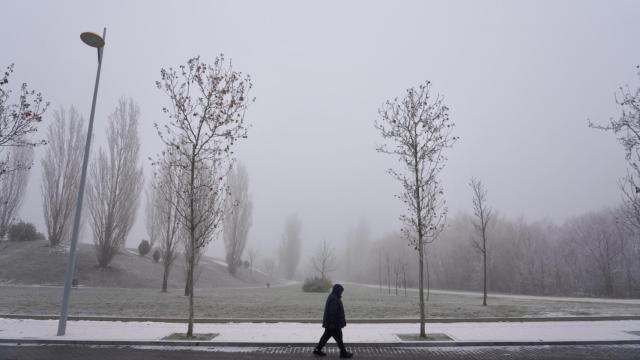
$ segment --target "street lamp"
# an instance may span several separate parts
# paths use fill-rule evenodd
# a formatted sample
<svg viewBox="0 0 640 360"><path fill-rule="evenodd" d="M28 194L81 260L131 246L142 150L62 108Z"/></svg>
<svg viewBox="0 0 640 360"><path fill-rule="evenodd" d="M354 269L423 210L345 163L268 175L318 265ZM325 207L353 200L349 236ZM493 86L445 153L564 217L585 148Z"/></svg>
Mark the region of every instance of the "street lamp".
<svg viewBox="0 0 640 360"><path fill-rule="evenodd" d="M86 44L97 49L98 60L98 64L88 130L86 139L81 176L78 193L70 246L68 264L65 276L65 281L57 335L61 336L65 335L68 315L68 306L72 281L74 274L76 255L76 249L79 231L84 192L90 149L96 103L102 60L103 51L105 43L106 33L106 28L104 28L102 37L96 33L90 32L83 32L80 36L81 40Z"/></svg>

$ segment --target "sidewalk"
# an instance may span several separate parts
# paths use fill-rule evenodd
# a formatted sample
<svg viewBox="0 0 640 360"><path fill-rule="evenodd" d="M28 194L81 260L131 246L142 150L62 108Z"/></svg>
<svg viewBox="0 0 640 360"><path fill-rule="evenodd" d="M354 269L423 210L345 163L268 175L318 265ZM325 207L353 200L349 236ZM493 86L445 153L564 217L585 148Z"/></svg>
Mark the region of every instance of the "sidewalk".
<svg viewBox="0 0 640 360"><path fill-rule="evenodd" d="M427 323L427 333L444 333L454 340L446 343L457 344L480 344L571 343L598 343L603 342L636 343L640 344L640 320L629 320L625 321L564 321L508 323ZM0 318L0 342L33 342L106 343L155 344L178 345L186 342L161 341L162 338L171 334L186 332L186 324L154 322L68 321L66 335L61 337L56 336L57 320L28 320ZM263 344L282 345L286 344L299 345L312 344L317 341L323 330L320 324L296 323L211 323L203 324L195 323L195 333L215 333L219 335L209 342L199 342L198 345L244 344L249 345ZM403 323L391 324L350 324L344 330L345 343L354 344L409 344L400 340L396 334L417 334L420 325Z"/></svg>

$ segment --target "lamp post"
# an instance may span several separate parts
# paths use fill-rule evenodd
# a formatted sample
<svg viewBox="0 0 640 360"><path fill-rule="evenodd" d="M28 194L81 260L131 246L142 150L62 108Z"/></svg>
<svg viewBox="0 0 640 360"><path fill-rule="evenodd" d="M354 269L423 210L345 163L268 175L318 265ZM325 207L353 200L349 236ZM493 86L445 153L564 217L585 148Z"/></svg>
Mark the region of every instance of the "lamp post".
<svg viewBox="0 0 640 360"><path fill-rule="evenodd" d="M76 256L76 250L80 224L83 200L91 141L95 110L102 60L103 51L105 43L106 33L106 28L104 28L102 37L96 33L88 32L83 32L80 36L81 40L86 44L97 49L98 60L98 64L88 130L86 140L80 181L73 226L69 254L68 264L65 276L65 281L57 335L61 336L65 335L68 315L68 306L72 281L74 275Z"/></svg>

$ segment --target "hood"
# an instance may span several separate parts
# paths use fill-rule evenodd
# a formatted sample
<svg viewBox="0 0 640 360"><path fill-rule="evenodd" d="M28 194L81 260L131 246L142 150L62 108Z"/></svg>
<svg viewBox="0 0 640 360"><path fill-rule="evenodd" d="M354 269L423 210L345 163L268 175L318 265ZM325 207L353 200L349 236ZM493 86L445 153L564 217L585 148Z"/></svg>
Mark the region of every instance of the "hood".
<svg viewBox="0 0 640 360"><path fill-rule="evenodd" d="M331 294L333 294L339 297L341 297L342 294L344 290L343 286L339 284L334 284Z"/></svg>

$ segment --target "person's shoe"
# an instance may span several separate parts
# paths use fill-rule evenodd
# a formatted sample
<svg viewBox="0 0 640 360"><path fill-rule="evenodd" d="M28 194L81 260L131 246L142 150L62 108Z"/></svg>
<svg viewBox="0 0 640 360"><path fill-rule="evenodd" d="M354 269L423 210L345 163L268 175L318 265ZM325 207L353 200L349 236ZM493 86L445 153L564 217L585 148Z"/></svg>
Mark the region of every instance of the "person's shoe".
<svg viewBox="0 0 640 360"><path fill-rule="evenodd" d="M340 358L351 358L353 357L353 353L351 353L347 351L343 352L340 353Z"/></svg>
<svg viewBox="0 0 640 360"><path fill-rule="evenodd" d="M314 355L322 357L326 356L327 354L325 353L321 350L317 348L315 348L313 352Z"/></svg>

